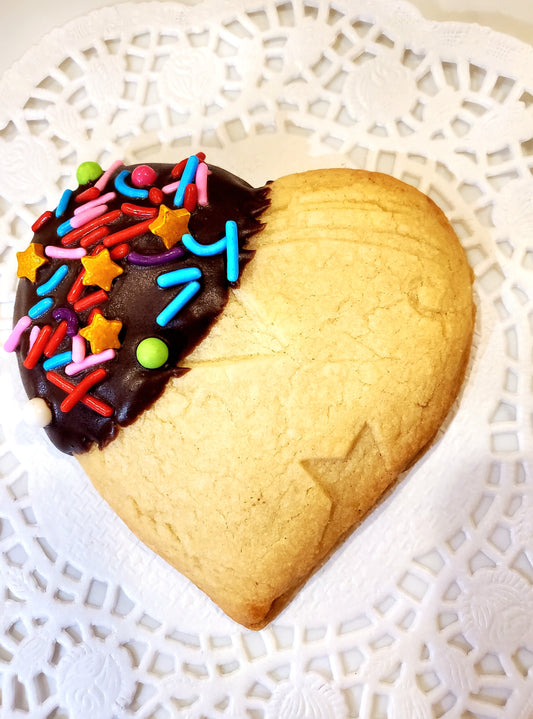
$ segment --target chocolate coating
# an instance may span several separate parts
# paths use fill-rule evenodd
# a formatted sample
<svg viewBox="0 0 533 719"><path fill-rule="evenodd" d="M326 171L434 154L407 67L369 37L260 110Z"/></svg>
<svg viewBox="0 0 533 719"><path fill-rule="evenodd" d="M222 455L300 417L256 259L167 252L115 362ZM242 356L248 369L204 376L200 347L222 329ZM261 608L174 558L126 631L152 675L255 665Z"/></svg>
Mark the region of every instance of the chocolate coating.
<svg viewBox="0 0 533 719"><path fill-rule="evenodd" d="M205 337L228 301L230 284L226 278L226 253L208 257L195 256L185 250L184 256L159 265L145 265L130 263L127 258L113 260L125 270L113 283L107 301L99 305L105 318L124 323L119 336L121 345L114 359L102 365L108 372L107 377L89 392L113 407L114 415L106 419L79 402L68 414L59 409L66 394L46 379L42 358L32 370L22 366L29 349L29 330L23 334L17 353L22 380L29 398L42 397L49 403L54 418L45 430L56 447L69 454L78 454L88 450L95 442L102 449L117 435L118 427L130 424L161 395L170 377L178 377L188 370L182 366L184 359ZM269 187L254 188L239 178L220 168L209 166L211 173L208 177L208 205L195 208L189 220L189 232L201 244L210 244L225 236L225 221L234 220L238 226L240 271L253 255L246 247L246 240L262 228L259 217L269 204ZM72 308L66 296L83 267L79 260L52 259L38 270L36 284L23 277L19 282L14 311L14 324L40 299L36 292L37 286L47 281L61 264L68 263L68 275L50 295L54 300L52 308L35 321L40 327L49 324L55 329L58 323L52 315L59 308ZM165 289L158 287L156 280L160 274L183 267L199 267L202 272L200 292L164 327L159 327L154 319L178 293L181 287ZM146 337L158 337L169 346L169 360L159 369L145 369L136 359L136 346ZM75 189L62 218L51 217L34 235L33 242L47 245L63 246L56 228L70 217L77 206L76 196L91 186L92 182ZM149 231L128 242L131 251L141 254L160 254L167 251L161 239ZM160 188L174 181L171 164L151 164L158 176L153 186ZM132 200L117 193L117 198L107 203L108 212L117 209L126 201L144 207L155 207L150 200ZM124 214L108 226L112 233L135 224L140 220ZM88 325L91 309L77 313L80 326ZM110 179L105 192L113 189L114 177L124 169L132 171L135 166L120 167ZM67 335L55 353L70 351L71 341ZM68 380L76 384L92 370L87 369ZM165 195L164 204L172 208L174 193ZM87 285L82 297L100 288ZM54 371L66 377L63 367ZM80 246L78 242L68 247Z"/></svg>

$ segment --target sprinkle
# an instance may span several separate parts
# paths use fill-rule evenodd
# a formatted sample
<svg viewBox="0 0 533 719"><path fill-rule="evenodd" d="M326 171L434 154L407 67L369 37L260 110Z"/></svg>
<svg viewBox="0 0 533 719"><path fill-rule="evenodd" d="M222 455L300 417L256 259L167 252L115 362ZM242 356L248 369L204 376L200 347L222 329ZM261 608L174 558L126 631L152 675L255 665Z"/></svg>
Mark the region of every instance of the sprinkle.
<svg viewBox="0 0 533 719"><path fill-rule="evenodd" d="M83 279L85 275L85 271L83 268L80 272L73 283L67 295L67 301L72 304L76 302L80 298L84 288Z"/></svg>
<svg viewBox="0 0 533 719"><path fill-rule="evenodd" d="M110 233L110 231L108 227L104 225L96 228L83 237L80 242L81 246L86 248L89 247L97 242L102 239Z"/></svg>
<svg viewBox="0 0 533 719"><path fill-rule="evenodd" d="M95 183L94 187L96 187L99 191L103 191L110 177L118 168L123 166L123 161L118 160L113 163Z"/></svg>
<svg viewBox="0 0 533 719"><path fill-rule="evenodd" d="M49 244L45 249L45 253L48 257L60 259L80 259L87 254L86 250L83 248L68 249L54 246Z"/></svg>
<svg viewBox="0 0 533 719"><path fill-rule="evenodd" d="M152 187L149 191L149 200L154 204L158 205L162 203L164 198L162 190L156 187Z"/></svg>
<svg viewBox="0 0 533 719"><path fill-rule="evenodd" d="M125 181L130 177L131 173L126 170L124 170L118 174L114 182L115 187L118 192L127 197L134 199L144 199L148 198L148 190L132 187Z"/></svg>
<svg viewBox="0 0 533 719"><path fill-rule="evenodd" d="M86 346L84 338L78 333L72 339L72 363L78 363L82 362L85 358L86 352Z"/></svg>
<svg viewBox="0 0 533 719"><path fill-rule="evenodd" d="M107 291L111 289L112 284L115 279L123 273L123 268L112 261L109 250L103 246L98 246L91 256L82 258L81 263L85 269L85 273L82 279L83 284L87 286L95 285Z"/></svg>
<svg viewBox="0 0 533 719"><path fill-rule="evenodd" d="M198 192L196 185L193 183L189 183L186 188L185 191L183 204L185 209L192 213L196 207L197 204Z"/></svg>
<svg viewBox="0 0 533 719"><path fill-rule="evenodd" d="M141 366L147 369L156 369L163 366L167 362L169 355L169 350L167 344L161 339L157 337L149 337L142 340L138 345L136 349L136 356L137 360Z"/></svg>
<svg viewBox="0 0 533 719"><path fill-rule="evenodd" d="M119 349L121 345L119 338L119 334L122 328L122 322L118 320L108 320L101 314L95 314L91 319L90 324L80 330L80 334L90 343L92 353L96 354L107 349Z"/></svg>
<svg viewBox="0 0 533 719"><path fill-rule="evenodd" d="M174 247L164 252L157 254L143 255L133 251L129 253L128 259L133 265L147 266L151 266L163 264L180 258L185 254L185 250L181 247Z"/></svg>
<svg viewBox="0 0 533 719"><path fill-rule="evenodd" d="M226 269L227 275L227 280L230 282L237 282L239 275L239 250L237 224L232 220L225 223L227 245L226 249L227 257L227 265Z"/></svg>
<svg viewBox="0 0 533 719"><path fill-rule="evenodd" d="M187 162L187 158L185 158L175 165L171 172L171 176L176 178L180 178L182 174Z"/></svg>
<svg viewBox="0 0 533 719"><path fill-rule="evenodd" d="M191 281L200 279L202 273L200 269L195 267L188 267L176 270L160 275L157 279L158 286L165 288L172 287L180 284L184 284Z"/></svg>
<svg viewBox="0 0 533 719"><path fill-rule="evenodd" d="M68 273L68 267L66 264L62 264L53 274L48 281L39 286L36 290L37 296L42 296L51 292L61 283Z"/></svg>
<svg viewBox="0 0 533 719"><path fill-rule="evenodd" d="M198 158L200 162L204 162L206 158L206 154L203 152L199 152L195 154Z"/></svg>
<svg viewBox="0 0 533 719"><path fill-rule="evenodd" d="M90 325L96 315L101 315L102 317L102 312L100 308L96 307L91 310L88 320L88 325Z"/></svg>
<svg viewBox="0 0 533 719"><path fill-rule="evenodd" d="M33 346L38 336L40 331L40 327L36 325L34 325L31 330L29 340L29 348L30 350Z"/></svg>
<svg viewBox="0 0 533 719"><path fill-rule="evenodd" d="M157 178L157 173L150 165L139 165L131 172L131 181L134 186L140 188L152 185Z"/></svg>
<svg viewBox="0 0 533 719"><path fill-rule="evenodd" d="M100 195L100 191L96 186L92 186L79 193L75 198L75 203L82 203L94 200Z"/></svg>
<svg viewBox="0 0 533 719"><path fill-rule="evenodd" d="M72 376L88 368L100 363L108 361L114 358L116 354L114 349L108 349L98 353L90 355L78 362L73 362L65 367L65 372L68 376Z"/></svg>
<svg viewBox="0 0 533 719"><path fill-rule="evenodd" d="M195 181L197 187L198 197L198 205L203 206L208 205L207 184L208 167L205 162L201 162L198 167L196 174Z"/></svg>
<svg viewBox="0 0 533 719"><path fill-rule="evenodd" d="M105 417L110 417L114 412L113 408L100 400L90 395L86 394L78 400L94 411ZM55 385L66 392L72 392L76 389L76 385L75 385L53 371L49 371L46 375L46 379Z"/></svg>
<svg viewBox="0 0 533 719"><path fill-rule="evenodd" d="M149 226L153 221L153 219L149 219L142 222L137 223L115 233L112 233L103 240L103 244L107 247L111 247L115 245L132 239L149 231Z"/></svg>
<svg viewBox="0 0 533 719"><path fill-rule="evenodd" d="M75 313L72 309L65 307L56 308L53 312L53 318L57 321L62 320L66 320L67 324L67 329L66 333L69 337L73 337L77 333L78 329L78 321L77 317Z"/></svg>
<svg viewBox="0 0 533 719"><path fill-rule="evenodd" d="M45 357L49 357L53 356L66 335L68 326L67 321L63 319L50 337L44 349L44 353ZM54 318L56 318L57 309L53 314Z"/></svg>
<svg viewBox="0 0 533 719"><path fill-rule="evenodd" d="M129 203L123 203L121 206L121 211L126 215L135 217L139 219L144 218L152 218L158 215L158 208L148 207L144 207L136 205Z"/></svg>
<svg viewBox="0 0 533 719"><path fill-rule="evenodd" d="M162 192L165 194L169 194L176 191L179 186L180 182L179 180L176 181L168 184L162 187Z"/></svg>
<svg viewBox="0 0 533 719"><path fill-rule="evenodd" d="M57 227L57 235L61 237L65 236L72 230L84 227L83 226L107 212L107 205L97 205L74 216Z"/></svg>
<svg viewBox="0 0 533 719"><path fill-rule="evenodd" d="M227 242L225 237L209 245L203 245L199 243L189 234L183 234L182 239L183 245L193 254L199 256L211 256L219 254L225 250Z"/></svg>
<svg viewBox="0 0 533 719"><path fill-rule="evenodd" d="M94 385L98 383L106 377L107 373L105 369L102 368L95 370L85 377L68 395L63 401L60 406L61 411L68 413L85 395Z"/></svg>
<svg viewBox="0 0 533 719"><path fill-rule="evenodd" d="M71 189L66 189L62 194L58 205L55 211L55 216L58 218L62 216L65 212L68 206L68 204L73 193Z"/></svg>
<svg viewBox="0 0 533 719"><path fill-rule="evenodd" d="M52 333L52 329L50 325L44 325L41 329L32 347L28 353L23 363L24 367L27 369L33 369L41 356L48 341Z"/></svg>
<svg viewBox="0 0 533 719"><path fill-rule="evenodd" d="M43 398L38 397L34 397L25 404L22 411L23 420L28 425L43 428L52 422L52 413L48 404Z"/></svg>
<svg viewBox="0 0 533 719"><path fill-rule="evenodd" d="M43 362L43 369L47 371L66 365L70 363L72 359L72 353L69 351L67 351L62 353L54 355Z"/></svg>
<svg viewBox="0 0 533 719"><path fill-rule="evenodd" d="M186 186L190 183L193 182L199 162L198 158L195 154L188 158L188 159L182 174L174 199L174 205L180 208L183 204Z"/></svg>
<svg viewBox="0 0 533 719"><path fill-rule="evenodd" d="M200 282L189 282L181 291L164 309L156 318L156 321L159 326L165 327L192 298L200 289Z"/></svg>
<svg viewBox="0 0 533 719"><path fill-rule="evenodd" d="M4 345L4 350L7 352L12 352L18 347L20 340L21 336L26 329L32 324L31 318L27 315L21 317L17 322L14 327L6 341Z"/></svg>
<svg viewBox="0 0 533 719"><path fill-rule="evenodd" d="M90 294L76 301L73 305L74 310L77 312L81 312L90 308L107 300L108 296L107 292L102 289Z"/></svg>
<svg viewBox="0 0 533 719"><path fill-rule="evenodd" d="M160 237L167 249L171 248L180 240L184 233L188 231L188 224L190 217L190 212L184 208L179 208L175 210L170 209L165 205L160 205L158 216L150 223L149 228L152 233Z"/></svg>
<svg viewBox="0 0 533 719"><path fill-rule="evenodd" d="M103 170L99 164L94 161L84 161L78 167L76 173L76 179L80 185L84 185L92 181L98 180L103 174Z"/></svg>
<svg viewBox="0 0 533 719"><path fill-rule="evenodd" d="M130 247L126 243L122 243L113 247L110 252L110 256L112 260L122 259L128 255L130 251Z"/></svg>
<svg viewBox="0 0 533 719"><path fill-rule="evenodd" d="M31 319L36 319L44 314L51 309L54 303L54 299L49 297L41 300L35 304L28 310L28 314Z"/></svg>
<svg viewBox="0 0 533 719"><path fill-rule="evenodd" d="M116 198L116 192L109 192L107 193L87 202L80 206L74 209L74 216L79 215L87 210L97 206L103 204Z"/></svg>
<svg viewBox="0 0 533 719"><path fill-rule="evenodd" d="M31 225L32 232L36 233L39 230L54 216L52 211L47 210L40 215L38 219L34 222L32 226Z"/></svg>
<svg viewBox="0 0 533 719"><path fill-rule="evenodd" d="M17 277L22 278L26 278L35 283L37 271L40 267L48 262L44 255L43 245L39 243L32 243L22 252L17 252L16 255L18 264L17 273Z"/></svg>
<svg viewBox="0 0 533 719"><path fill-rule="evenodd" d="M71 244L75 241L82 238L89 232L103 225L109 224L120 217L122 213L119 208L103 215L86 224L84 226L72 231L62 238L62 244L66 245Z"/></svg>

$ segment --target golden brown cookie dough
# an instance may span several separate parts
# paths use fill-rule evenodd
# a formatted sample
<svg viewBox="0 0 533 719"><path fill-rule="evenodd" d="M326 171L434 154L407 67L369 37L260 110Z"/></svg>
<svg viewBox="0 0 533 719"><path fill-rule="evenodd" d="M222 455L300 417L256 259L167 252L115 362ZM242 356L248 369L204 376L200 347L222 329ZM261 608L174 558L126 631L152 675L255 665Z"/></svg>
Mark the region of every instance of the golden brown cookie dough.
<svg viewBox="0 0 533 719"><path fill-rule="evenodd" d="M468 357L473 329L472 274L454 231L434 203L415 189L386 175L343 169L291 174L272 183L271 205L261 218L267 226L250 241L254 253L216 326L185 361L191 372L170 381L162 397L102 451L96 448L77 457L104 498L141 539L209 595L229 616L247 627L260 628L268 622L433 439L459 391Z"/></svg>

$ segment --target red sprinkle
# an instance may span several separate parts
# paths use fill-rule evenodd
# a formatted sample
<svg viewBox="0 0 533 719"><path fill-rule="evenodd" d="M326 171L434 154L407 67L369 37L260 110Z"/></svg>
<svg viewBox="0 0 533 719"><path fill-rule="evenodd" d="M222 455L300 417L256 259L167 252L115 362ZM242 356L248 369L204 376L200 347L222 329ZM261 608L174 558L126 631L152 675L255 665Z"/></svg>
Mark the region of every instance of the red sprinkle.
<svg viewBox="0 0 533 719"><path fill-rule="evenodd" d="M67 413L86 395L89 389L106 377L107 371L103 368L99 368L86 376L79 384L74 386L74 388L63 401L60 406L61 411Z"/></svg>
<svg viewBox="0 0 533 719"><path fill-rule="evenodd" d="M130 251L129 245L125 243L117 245L111 249L110 254L111 259L115 260L122 259L128 255Z"/></svg>
<svg viewBox="0 0 533 719"><path fill-rule="evenodd" d="M107 247L111 247L134 238L149 231L149 225L153 222L153 218L137 223L115 233L112 233L103 240L103 244Z"/></svg>
<svg viewBox="0 0 533 719"><path fill-rule="evenodd" d="M129 203L124 203L121 205L121 209L124 214L135 217L139 219L146 218L151 218L155 217L158 213L158 209L150 207L145 207Z"/></svg>
<svg viewBox="0 0 533 719"><path fill-rule="evenodd" d="M44 355L48 358L54 355L59 346L65 337L66 336L68 324L66 320L62 320L57 327L53 333L50 337L44 349Z"/></svg>
<svg viewBox="0 0 533 719"><path fill-rule="evenodd" d="M108 299L108 295L106 291L102 289L100 289L78 300L74 303L73 307L76 312L80 312L88 309L107 300Z"/></svg>
<svg viewBox="0 0 533 719"><path fill-rule="evenodd" d="M97 187L93 186L88 188L75 197L75 202L80 203L93 200L97 198L100 194L100 190Z"/></svg>
<svg viewBox="0 0 533 719"><path fill-rule="evenodd" d="M203 152L197 152L196 155L200 161L200 162L204 162L206 158L206 154Z"/></svg>
<svg viewBox="0 0 533 719"><path fill-rule="evenodd" d="M188 183L185 189L183 206L186 210L191 213L195 210L197 203L198 194L197 187L194 183Z"/></svg>
<svg viewBox="0 0 533 719"><path fill-rule="evenodd" d="M98 315L102 315L103 314L100 308L96 307L90 312L89 317L88 324L90 324L95 315L100 314Z"/></svg>
<svg viewBox="0 0 533 719"><path fill-rule="evenodd" d="M35 233L53 217L53 213L48 210L41 214L39 218L35 221L31 227L32 231Z"/></svg>
<svg viewBox="0 0 533 719"><path fill-rule="evenodd" d="M181 161L175 165L171 172L171 176L174 178L180 178L182 174L186 164L188 158L186 158Z"/></svg>
<svg viewBox="0 0 533 719"><path fill-rule="evenodd" d="M29 369L33 369L42 355L45 348L52 333L52 327L49 325L45 325L41 329L32 347L28 353L23 363L25 368Z"/></svg>
<svg viewBox="0 0 533 719"><path fill-rule="evenodd" d="M100 400L85 393L89 389L86 385L83 396L77 398L73 405L79 400L88 407L99 414L106 417L110 417L114 412L113 408ZM46 373L46 379L64 391L69 393L70 398L73 392L78 389L84 380L77 385L70 382L55 372L51 371ZM96 372L103 371L105 376L107 371L103 369L94 371ZM85 380L92 376L88 375ZM60 408L63 409L63 403ZM62 411L69 411L68 409Z"/></svg>
<svg viewBox="0 0 533 719"><path fill-rule="evenodd" d="M106 226L102 226L95 229L90 232L80 240L80 246L84 248L90 247L93 243L94 244L110 233L110 229Z"/></svg>
<svg viewBox="0 0 533 719"><path fill-rule="evenodd" d="M75 241L83 237L93 230L101 226L109 224L120 217L122 213L119 209L117 209L104 214L87 223L81 227L73 230L65 235L62 239L62 244L67 245L71 244Z"/></svg>
<svg viewBox="0 0 533 719"><path fill-rule="evenodd" d="M67 301L71 304L75 303L80 297L83 291L84 285L83 280L85 273L85 269L82 269L78 275L76 279L72 285L67 295Z"/></svg>
<svg viewBox="0 0 533 719"><path fill-rule="evenodd" d="M164 196L162 190L156 187L150 188L148 197L150 201L154 204L159 205L163 202Z"/></svg>

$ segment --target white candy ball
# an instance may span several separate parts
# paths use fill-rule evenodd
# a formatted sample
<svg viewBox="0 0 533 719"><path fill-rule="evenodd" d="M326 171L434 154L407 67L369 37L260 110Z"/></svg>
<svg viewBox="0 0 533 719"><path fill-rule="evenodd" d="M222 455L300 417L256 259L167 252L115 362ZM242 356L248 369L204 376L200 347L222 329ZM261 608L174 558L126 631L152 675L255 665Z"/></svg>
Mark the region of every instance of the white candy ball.
<svg viewBox="0 0 533 719"><path fill-rule="evenodd" d="M52 413L48 404L44 399L37 397L28 401L23 408L23 419L25 423L31 426L42 428L50 424L52 417Z"/></svg>

